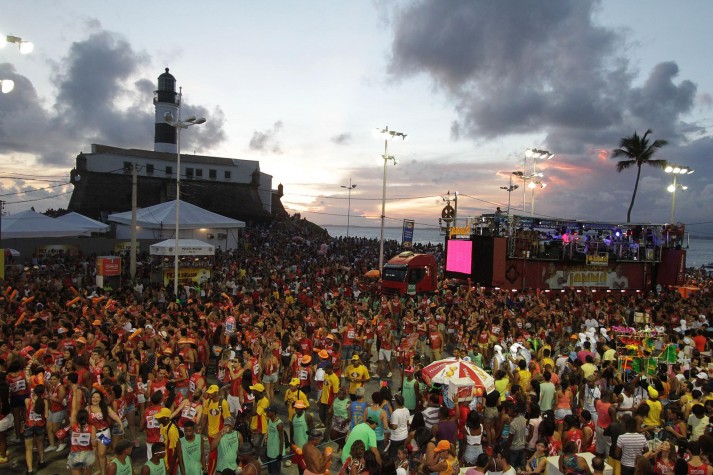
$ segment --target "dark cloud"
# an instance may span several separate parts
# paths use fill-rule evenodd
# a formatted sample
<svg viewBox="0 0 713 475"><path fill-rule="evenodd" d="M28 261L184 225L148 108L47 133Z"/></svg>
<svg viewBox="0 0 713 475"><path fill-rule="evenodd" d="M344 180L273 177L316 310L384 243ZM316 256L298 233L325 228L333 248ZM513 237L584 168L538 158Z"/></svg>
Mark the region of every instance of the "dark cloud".
<svg viewBox="0 0 713 475"><path fill-rule="evenodd" d="M636 175L634 170L616 174L614 161L601 152L616 148L621 138L651 128L655 139L667 139L671 144L660 151L657 158L683 162L706 171L685 177L692 182L684 200L705 199L705 193L711 194L711 165L701 162L713 152L706 127L682 119L696 107L711 107L710 95L698 93L694 82L679 78L679 67L674 61L661 62L641 78L626 56L633 51L619 31L597 24L599 1L552 0L538 3L535 9L529 0L498 2L486 0L454 0L445 5L437 0L420 0L404 4L393 16L393 36L388 72L396 81L424 74L451 100L457 118L450 126L451 138L481 141L517 134L545 134L545 147L557 154L544 173L552 186L538 192L537 212L556 216L619 220L625 217ZM659 170L644 167L632 218L664 223L670 216L670 194L665 191L669 177ZM463 183L462 178L451 170L433 170L432 181ZM493 174L508 166L495 164L479 187L493 187ZM680 215L688 217L700 212L683 206ZM480 173L465 166L463 174L476 179Z"/></svg>
<svg viewBox="0 0 713 475"><path fill-rule="evenodd" d="M57 85L57 95L51 107L46 107L28 78L16 73L11 64L0 64L0 74L15 80L16 86L13 93L0 98L0 153L22 152L32 154L43 164L70 166L77 152L93 142L122 147L152 149L154 129L153 91L156 87L155 79L146 79L152 77L150 59L146 53L135 51L127 40L119 34L101 30L98 24L91 25L92 32L86 40L73 42L65 57L53 65L54 75L51 80ZM209 120L205 125L185 136L185 147L203 150L213 148L225 140L223 112L219 107L210 112L206 108L184 100L184 112L206 116Z"/></svg>
<svg viewBox="0 0 713 475"><path fill-rule="evenodd" d="M330 138L331 142L337 145L346 145L350 144L352 140L352 136L351 133L341 133Z"/></svg>
<svg viewBox="0 0 713 475"><path fill-rule="evenodd" d="M282 153L278 136L279 132L283 129L283 122L279 120L274 123L272 127L263 131L254 131L249 143L249 148L252 150L264 152L270 152L278 154Z"/></svg>

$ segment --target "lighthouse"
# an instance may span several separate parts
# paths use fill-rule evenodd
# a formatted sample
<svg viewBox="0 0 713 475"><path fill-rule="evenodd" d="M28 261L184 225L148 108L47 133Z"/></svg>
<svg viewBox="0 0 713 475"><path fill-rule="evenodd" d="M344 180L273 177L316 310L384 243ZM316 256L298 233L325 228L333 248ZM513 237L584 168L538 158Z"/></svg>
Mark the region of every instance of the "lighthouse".
<svg viewBox="0 0 713 475"><path fill-rule="evenodd" d="M176 81L173 75L169 74L169 68L165 68L165 72L158 77L158 89L154 92L155 118L155 136L154 151L158 152L173 153L177 153L177 147L176 140L177 136L176 128L166 123L165 117L166 113L170 113L174 120L179 120L179 109L181 97L176 91Z"/></svg>

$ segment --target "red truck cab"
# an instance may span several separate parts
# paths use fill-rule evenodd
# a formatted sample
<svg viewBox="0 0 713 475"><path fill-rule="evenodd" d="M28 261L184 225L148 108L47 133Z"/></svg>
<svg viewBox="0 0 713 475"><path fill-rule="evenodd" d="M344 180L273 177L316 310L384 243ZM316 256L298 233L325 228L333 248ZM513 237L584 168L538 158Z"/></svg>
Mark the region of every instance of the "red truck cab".
<svg viewBox="0 0 713 475"><path fill-rule="evenodd" d="M438 284L437 280L438 272L435 256L431 254L420 254L409 251L405 251L391 258L384 266L382 273L382 293L389 295L397 294L402 295L412 295L436 291Z"/></svg>

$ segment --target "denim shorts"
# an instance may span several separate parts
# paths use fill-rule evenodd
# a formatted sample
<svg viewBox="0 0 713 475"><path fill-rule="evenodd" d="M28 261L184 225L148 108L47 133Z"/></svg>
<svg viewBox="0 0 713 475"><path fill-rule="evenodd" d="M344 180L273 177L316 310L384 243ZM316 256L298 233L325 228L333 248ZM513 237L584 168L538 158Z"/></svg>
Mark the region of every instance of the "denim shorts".
<svg viewBox="0 0 713 475"><path fill-rule="evenodd" d="M45 435L46 430L45 426L25 426L23 434L24 438L27 439L34 437L41 437Z"/></svg>

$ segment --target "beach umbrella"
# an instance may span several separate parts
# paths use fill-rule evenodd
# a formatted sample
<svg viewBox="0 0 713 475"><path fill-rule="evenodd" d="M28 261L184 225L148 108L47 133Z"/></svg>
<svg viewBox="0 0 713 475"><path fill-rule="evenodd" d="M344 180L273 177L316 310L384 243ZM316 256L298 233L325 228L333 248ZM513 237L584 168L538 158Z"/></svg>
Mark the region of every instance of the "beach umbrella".
<svg viewBox="0 0 713 475"><path fill-rule="evenodd" d="M459 360L448 358L431 363L422 369L421 374L424 381L428 384L438 383L439 384L448 384L449 378L469 378L475 383L475 387L480 388L486 393L488 393L495 389L494 384L494 378L488 374L481 368L469 361Z"/></svg>
<svg viewBox="0 0 713 475"><path fill-rule="evenodd" d="M380 271L377 269L373 269L368 271L364 274L365 277L372 278L376 278L380 277Z"/></svg>

